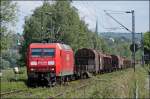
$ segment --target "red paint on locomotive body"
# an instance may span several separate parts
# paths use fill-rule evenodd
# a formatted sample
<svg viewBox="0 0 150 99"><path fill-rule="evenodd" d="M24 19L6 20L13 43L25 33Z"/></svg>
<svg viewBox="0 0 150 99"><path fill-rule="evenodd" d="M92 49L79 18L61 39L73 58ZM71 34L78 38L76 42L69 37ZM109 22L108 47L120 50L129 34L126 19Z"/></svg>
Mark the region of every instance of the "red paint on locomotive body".
<svg viewBox="0 0 150 99"><path fill-rule="evenodd" d="M67 45L58 43L33 43L29 45L27 59L27 69L28 73L33 72L54 72L56 75L57 76L72 75L74 72L74 57L72 49Z"/></svg>

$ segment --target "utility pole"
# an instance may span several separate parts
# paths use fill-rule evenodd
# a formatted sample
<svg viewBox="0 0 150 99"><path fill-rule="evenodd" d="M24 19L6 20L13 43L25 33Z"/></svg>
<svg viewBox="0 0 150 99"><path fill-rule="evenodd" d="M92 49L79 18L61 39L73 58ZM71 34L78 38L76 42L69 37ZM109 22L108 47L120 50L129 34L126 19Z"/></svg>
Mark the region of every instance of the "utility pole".
<svg viewBox="0 0 150 99"><path fill-rule="evenodd" d="M133 46L132 57L132 66L134 69L134 73L135 71L135 19L134 10L130 10L132 11L126 11L126 13L131 13L132 15L132 42Z"/></svg>
<svg viewBox="0 0 150 99"><path fill-rule="evenodd" d="M135 18L134 11L135 10L131 10L132 16L132 41L133 47L132 58L133 62L132 65L134 68L134 78L135 78L134 81L135 87L134 94L134 98L137 99L138 97L138 90L137 81L135 77Z"/></svg>
<svg viewBox="0 0 150 99"><path fill-rule="evenodd" d="M134 69L134 86L135 84L134 89L134 98L137 99L138 97L138 89L137 82L135 76L135 19L134 10L130 10L132 11L128 11L125 13L131 13L132 15L132 42L133 46L132 57L132 65Z"/></svg>
<svg viewBox="0 0 150 99"><path fill-rule="evenodd" d="M134 47L134 49L132 53L132 60L133 58L132 62L133 60L132 65L134 68L134 73L135 71L135 19L134 10L131 10L132 16L132 43Z"/></svg>
<svg viewBox="0 0 150 99"><path fill-rule="evenodd" d="M138 87L136 83L135 72L135 51L136 53L135 44L136 46L135 41L135 17L134 10L124 12L127 13L131 13L132 15L132 31L127 28L117 20L108 13L107 14L106 10L103 11L116 22L122 26L124 28L131 33L132 33L132 42L133 46L132 57L132 66L134 69L134 86L135 84L134 91L134 97L137 98L138 98L138 88L136 87Z"/></svg>

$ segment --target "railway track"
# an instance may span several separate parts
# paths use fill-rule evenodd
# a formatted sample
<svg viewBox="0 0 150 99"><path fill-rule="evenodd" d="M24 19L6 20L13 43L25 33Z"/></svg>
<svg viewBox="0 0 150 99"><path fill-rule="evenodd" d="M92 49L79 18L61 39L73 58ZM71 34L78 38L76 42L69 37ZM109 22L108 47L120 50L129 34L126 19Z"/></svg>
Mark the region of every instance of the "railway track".
<svg viewBox="0 0 150 99"><path fill-rule="evenodd" d="M68 93L73 92L77 90L82 89L90 85L91 85L90 81L91 79L95 80L93 79L97 80L104 81L106 80L97 79L97 77L93 76L92 77L92 78L87 79L83 79L72 81L69 82L63 85L57 85L54 87L58 87L59 90L59 87L64 86L62 87L67 86L69 86L65 88L67 88L66 91L62 91L58 93L56 93L58 92L54 93L54 95L50 96L46 96L49 98L57 98L63 96L65 94L70 94ZM10 95L20 94L24 93L22 94L27 94L29 93L32 94L30 95L37 98L37 94L36 96L35 93L31 93L29 92L33 92L31 90L27 89L17 89L19 90L15 89L14 90L8 91L4 91L0 93L1 98L2 97L5 97L6 95L6 97ZM42 89L37 89L36 92L40 92L41 90L45 91L49 91L52 90L48 88L44 88ZM71 86L72 88L71 90L67 90L70 89Z"/></svg>
<svg viewBox="0 0 150 99"><path fill-rule="evenodd" d="M95 83L99 83L99 81L105 82L109 82L111 80L106 79L102 79L96 76L92 76L91 78L86 79L82 79L71 81L63 85L57 85L51 88L51 87L49 88L45 88L45 87L41 89L42 88L38 89L34 88L33 90L31 89L25 89L21 90L21 89L19 90L15 89L11 91L7 91L9 90L1 92L0 95L2 97L7 97L9 98L11 96L15 96L16 94L22 97L26 97L26 96L30 98L36 98L43 97L52 99L57 98L61 98L67 95L67 94L71 94L73 92L77 92L79 90L83 90L83 92L86 92L87 87L91 85L97 86L96 85ZM57 89L57 91L50 95L46 93L51 93L53 89L53 88ZM93 83L92 81L94 80L98 82ZM40 93L42 90L42 94ZM83 94L84 96L84 93Z"/></svg>
<svg viewBox="0 0 150 99"><path fill-rule="evenodd" d="M18 90L14 90L2 92L1 91L0 96L8 95L18 93L23 92L29 90L27 89L22 90L24 89L20 90L22 89Z"/></svg>
<svg viewBox="0 0 150 99"><path fill-rule="evenodd" d="M83 85L73 88L75 89L64 91L66 92L61 92L57 94L56 94L53 96L48 96L48 99L52 99L57 98L64 95L64 94L68 94L77 90L78 90L86 87L91 84L87 83L85 84L81 84Z"/></svg>
<svg viewBox="0 0 150 99"><path fill-rule="evenodd" d="M97 77L93 77L89 79L84 80L86 79L82 80L78 80L81 82L83 83L82 84L76 85L75 86L73 89L69 90L66 89L66 91L63 91L59 93L54 95L55 96L48 96L47 98L49 99L60 98L60 97L73 92L83 89L84 91L85 92L85 88L92 85L96 84L97 82L94 83L89 81L92 80L92 79L96 81L101 81L108 82L108 80L102 79L98 79ZM72 82L74 82L73 80ZM82 81L83 81L84 82L82 82ZM85 93L84 93L84 94L85 94Z"/></svg>

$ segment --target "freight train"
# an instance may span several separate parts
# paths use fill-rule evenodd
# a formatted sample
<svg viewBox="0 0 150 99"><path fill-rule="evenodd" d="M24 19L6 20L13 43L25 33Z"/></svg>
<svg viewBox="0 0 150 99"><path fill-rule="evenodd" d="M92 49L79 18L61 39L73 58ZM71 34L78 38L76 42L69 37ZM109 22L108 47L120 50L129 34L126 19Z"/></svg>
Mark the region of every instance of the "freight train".
<svg viewBox="0 0 150 99"><path fill-rule="evenodd" d="M85 48L79 49L75 52L75 56L71 47L68 45L61 43L31 43L28 48L27 51L27 57L26 62L27 66L28 84L30 86L35 86L40 83L43 83L49 86L53 86L57 83L62 83L71 80L76 79L87 78L89 74L91 74L95 75L101 73L109 72L117 70L131 67L131 61L124 57L122 57L115 55L106 54L93 49Z"/></svg>

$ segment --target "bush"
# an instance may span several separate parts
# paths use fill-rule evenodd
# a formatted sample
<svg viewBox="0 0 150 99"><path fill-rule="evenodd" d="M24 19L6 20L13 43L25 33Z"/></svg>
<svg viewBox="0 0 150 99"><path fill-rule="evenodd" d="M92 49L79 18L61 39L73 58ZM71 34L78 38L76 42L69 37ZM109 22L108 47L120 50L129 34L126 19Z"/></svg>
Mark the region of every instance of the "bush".
<svg viewBox="0 0 150 99"><path fill-rule="evenodd" d="M10 67L10 63L11 62L7 61L1 57L0 58L0 69L5 69Z"/></svg>
<svg viewBox="0 0 150 99"><path fill-rule="evenodd" d="M9 67L13 67L17 65L17 62L20 58L20 56L18 52L11 50L5 50L7 51L2 51L1 54L2 61L5 63L8 64L9 61L9 66ZM6 62L7 62L8 63L6 63ZM7 66L8 66L8 65L7 65Z"/></svg>

